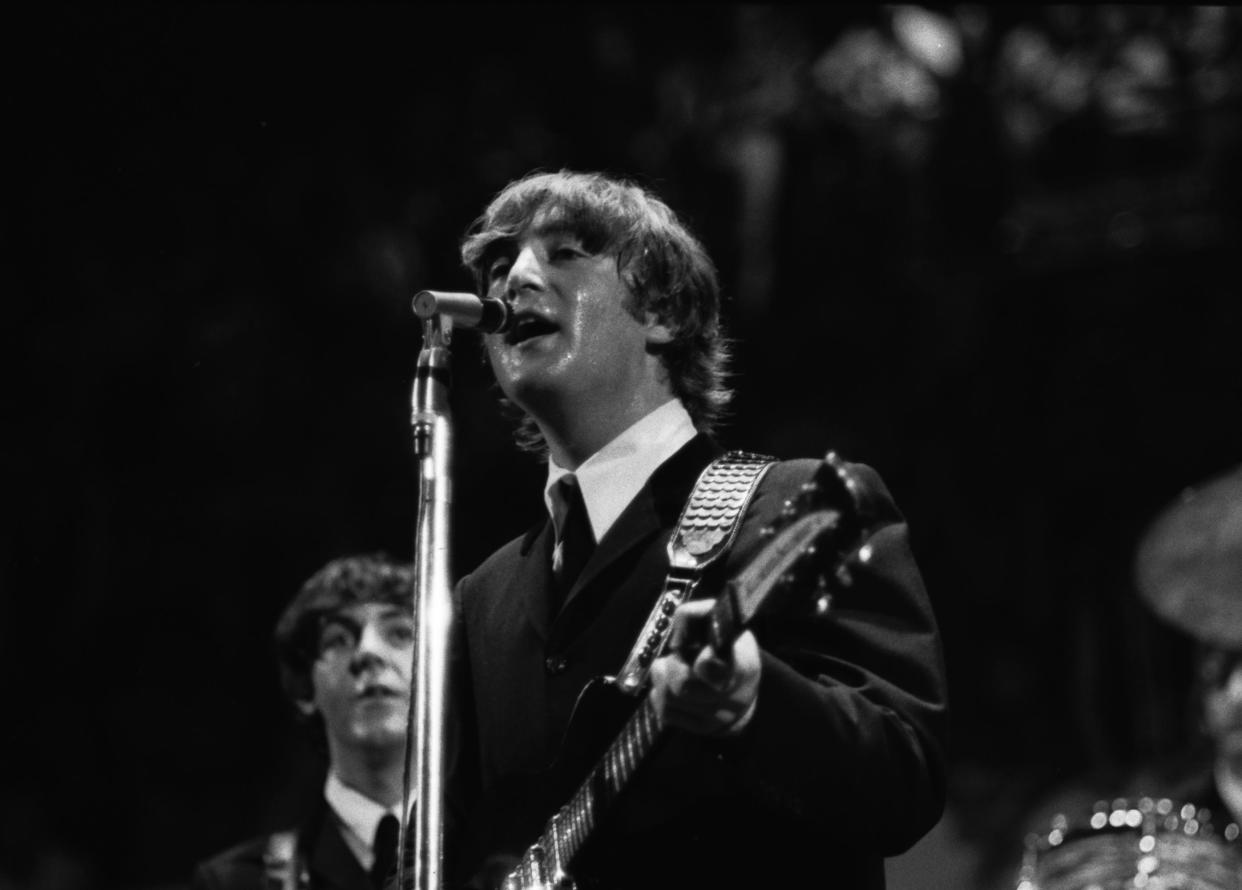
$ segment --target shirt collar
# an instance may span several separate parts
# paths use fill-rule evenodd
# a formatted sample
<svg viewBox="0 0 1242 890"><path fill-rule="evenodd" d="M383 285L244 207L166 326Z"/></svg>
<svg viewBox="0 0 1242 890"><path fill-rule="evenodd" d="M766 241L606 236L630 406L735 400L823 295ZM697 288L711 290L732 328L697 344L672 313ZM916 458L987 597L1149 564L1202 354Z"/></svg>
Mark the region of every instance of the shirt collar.
<svg viewBox="0 0 1242 890"><path fill-rule="evenodd" d="M371 849L379 821L384 815L391 813L400 819L401 808L399 803L390 808L386 808L368 797L344 784L333 770L329 770L324 789L325 798L342 823L355 835L354 840L360 841L369 858L374 853Z"/></svg>
<svg viewBox="0 0 1242 890"><path fill-rule="evenodd" d="M584 461L573 474L577 477L596 542L600 541L637 493L641 490L655 470L697 434L692 419L680 400L672 399L646 415ZM551 490L561 478L570 472L549 459L544 502L552 513Z"/></svg>

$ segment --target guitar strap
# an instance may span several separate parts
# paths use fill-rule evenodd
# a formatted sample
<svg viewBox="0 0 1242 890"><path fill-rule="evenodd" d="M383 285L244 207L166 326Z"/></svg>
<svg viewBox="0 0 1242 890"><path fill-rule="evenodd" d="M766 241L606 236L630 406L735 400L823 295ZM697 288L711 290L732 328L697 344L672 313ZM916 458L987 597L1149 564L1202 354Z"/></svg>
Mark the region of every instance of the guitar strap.
<svg viewBox="0 0 1242 890"><path fill-rule="evenodd" d="M741 451L731 451L711 463L700 475L667 546L670 568L660 595L621 670L615 678L615 685L623 692L636 696L646 685L651 664L665 648L671 631L672 615L678 606L690 598L707 568L728 551L736 535L747 507L764 474L775 461L770 457Z"/></svg>

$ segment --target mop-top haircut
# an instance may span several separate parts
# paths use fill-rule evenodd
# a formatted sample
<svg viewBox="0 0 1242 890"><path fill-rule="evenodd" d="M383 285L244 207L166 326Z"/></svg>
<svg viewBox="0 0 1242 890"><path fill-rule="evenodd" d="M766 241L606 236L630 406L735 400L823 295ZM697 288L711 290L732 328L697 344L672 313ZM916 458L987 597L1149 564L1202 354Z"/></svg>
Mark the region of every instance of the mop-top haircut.
<svg viewBox="0 0 1242 890"><path fill-rule="evenodd" d="M720 321L720 294L716 270L702 245L662 200L635 183L600 174L563 171L532 174L505 187L469 229L460 249L463 263L473 272L480 296L488 291L487 271L493 258L533 226L562 228L575 234L589 253L615 256L619 273L635 299L627 308L640 321L648 311L673 332L673 341L658 348L674 394L683 402L699 431L712 432L733 394L725 383L729 348ZM529 451L546 451L541 433L529 417L522 415L517 433L518 444Z"/></svg>

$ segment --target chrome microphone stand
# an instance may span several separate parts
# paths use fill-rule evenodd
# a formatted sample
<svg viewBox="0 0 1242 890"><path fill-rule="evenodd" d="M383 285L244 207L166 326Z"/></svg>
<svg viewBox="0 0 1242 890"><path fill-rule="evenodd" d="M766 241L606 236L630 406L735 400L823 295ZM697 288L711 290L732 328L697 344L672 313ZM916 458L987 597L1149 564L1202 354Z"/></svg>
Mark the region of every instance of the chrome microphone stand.
<svg viewBox="0 0 1242 890"><path fill-rule="evenodd" d="M453 611L450 570L450 530L452 429L449 403L451 318L448 314L418 312L423 321L423 343L411 395L413 446L420 481L415 543L413 604L416 630L412 704L407 738L403 809L399 844L398 887L402 890L441 890L443 865L443 825L447 735L446 725L449 676L449 638ZM412 817L412 844L406 839ZM411 784L416 791L416 801L411 801ZM409 861L404 852L412 849Z"/></svg>
<svg viewBox="0 0 1242 890"><path fill-rule="evenodd" d="M413 604L416 634L412 696L407 735L401 830L399 834L398 890L441 890L444 859L443 841L446 765L450 634L453 621L452 583L450 575L450 530L452 429L449 399L451 371L449 346L454 324L486 333L505 332L512 323L512 311L505 301L462 292L424 290L415 294L412 308L423 324L423 344L418 359L411 400L413 443L419 478L419 499L415 544ZM410 826L412 786L417 792L413 815L412 838Z"/></svg>

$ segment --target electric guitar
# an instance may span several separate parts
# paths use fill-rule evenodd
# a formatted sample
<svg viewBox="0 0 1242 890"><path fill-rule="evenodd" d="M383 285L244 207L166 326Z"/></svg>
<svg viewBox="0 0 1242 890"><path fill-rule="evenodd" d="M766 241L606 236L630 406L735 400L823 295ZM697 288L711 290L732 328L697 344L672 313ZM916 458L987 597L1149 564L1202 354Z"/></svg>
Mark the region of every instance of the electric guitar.
<svg viewBox="0 0 1242 890"><path fill-rule="evenodd" d="M866 562L871 552L864 544L869 514L864 491L843 462L831 451L796 497L785 503L780 518L760 534L769 539L759 554L725 586L710 613L707 643L719 653L731 652L732 642L760 611L787 599L821 619L830 611L834 592L851 584L851 566ZM664 732L649 696L643 696L641 703L568 801L547 821L539 837L528 847L500 885L501 890L573 890L572 870L579 852L595 831L605 813L658 744ZM591 683L579 698L571 724L593 722L579 717L594 684L607 684L610 678Z"/></svg>

